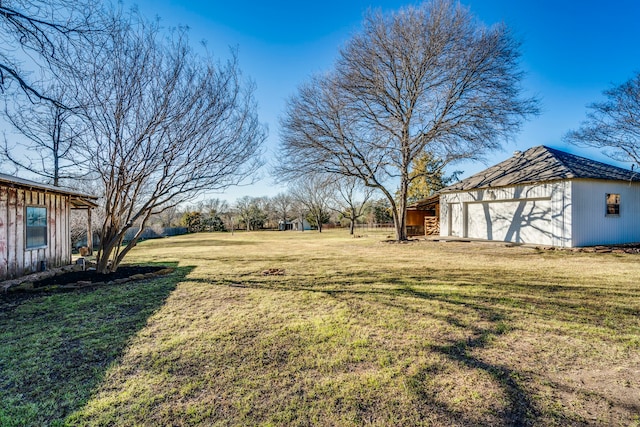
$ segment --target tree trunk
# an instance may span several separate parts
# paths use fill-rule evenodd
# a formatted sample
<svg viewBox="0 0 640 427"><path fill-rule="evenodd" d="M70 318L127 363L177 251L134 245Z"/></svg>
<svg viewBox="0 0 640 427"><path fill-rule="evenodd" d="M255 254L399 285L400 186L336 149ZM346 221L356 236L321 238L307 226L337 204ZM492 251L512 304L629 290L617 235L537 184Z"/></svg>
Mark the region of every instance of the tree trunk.
<svg viewBox="0 0 640 427"><path fill-rule="evenodd" d="M354 235L355 225L355 221L352 219L350 219L350 235Z"/></svg>
<svg viewBox="0 0 640 427"><path fill-rule="evenodd" d="M408 180L404 176L400 184L400 191L398 203L392 202L394 223L396 230L396 241L407 241L406 224L406 204L408 188Z"/></svg>

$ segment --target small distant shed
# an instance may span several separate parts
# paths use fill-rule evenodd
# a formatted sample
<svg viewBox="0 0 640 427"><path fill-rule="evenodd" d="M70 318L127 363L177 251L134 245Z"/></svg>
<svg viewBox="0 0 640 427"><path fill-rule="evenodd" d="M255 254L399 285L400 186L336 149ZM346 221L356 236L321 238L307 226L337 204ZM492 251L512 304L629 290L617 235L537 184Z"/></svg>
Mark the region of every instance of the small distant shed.
<svg viewBox="0 0 640 427"><path fill-rule="evenodd" d="M35 182L3 174L0 174L0 280L15 278L48 268L59 267L71 263L70 209L87 209L89 224L91 211L95 206L96 197L74 191Z"/></svg>
<svg viewBox="0 0 640 427"><path fill-rule="evenodd" d="M635 172L545 146L538 146L523 152L516 152L513 157L446 188L440 190L441 216L440 221L441 235L566 247L620 244L640 241L640 175Z"/></svg>
<svg viewBox="0 0 640 427"><path fill-rule="evenodd" d="M312 228L309 222L305 219L300 219L298 218L291 221L291 226L288 230L299 231L307 231L312 229Z"/></svg>

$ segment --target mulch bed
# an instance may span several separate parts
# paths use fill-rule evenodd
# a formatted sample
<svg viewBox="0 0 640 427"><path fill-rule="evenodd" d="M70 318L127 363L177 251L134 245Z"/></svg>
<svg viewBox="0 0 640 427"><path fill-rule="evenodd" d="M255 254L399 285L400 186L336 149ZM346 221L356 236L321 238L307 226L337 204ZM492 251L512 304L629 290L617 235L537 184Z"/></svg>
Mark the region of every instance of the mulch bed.
<svg viewBox="0 0 640 427"><path fill-rule="evenodd" d="M27 283L31 286L24 287L20 285L8 291L0 292L0 311L15 307L33 298L67 292L86 292L103 285L130 283L134 283L140 280L150 279L171 273L175 269L162 266L132 266L120 266L117 271L106 275L98 274L94 270L67 272L41 280Z"/></svg>
<svg viewBox="0 0 640 427"><path fill-rule="evenodd" d="M152 273L156 273L166 268L163 266L137 266L120 266L115 272L107 274L99 274L94 270L70 272L58 275L37 281L33 283L33 287L37 288L55 286L66 286L81 283L85 285L101 283L100 284L134 277L139 278L137 275L143 275Z"/></svg>

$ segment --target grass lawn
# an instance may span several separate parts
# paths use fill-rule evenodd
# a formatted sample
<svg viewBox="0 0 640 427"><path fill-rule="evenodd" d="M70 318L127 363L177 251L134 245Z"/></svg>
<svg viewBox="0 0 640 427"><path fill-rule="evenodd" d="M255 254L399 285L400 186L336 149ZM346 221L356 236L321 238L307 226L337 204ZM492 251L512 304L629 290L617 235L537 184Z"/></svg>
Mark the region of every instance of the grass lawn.
<svg viewBox="0 0 640 427"><path fill-rule="evenodd" d="M381 243L385 234L351 238L343 230L318 232L205 233L143 242L131 254L129 262L175 264L179 269L167 278L74 291L0 298L0 426L44 425L123 426L146 425L294 426L529 425L640 425L640 255L571 253L484 243L440 243L423 241L406 244ZM283 269L285 275L263 275L268 269Z"/></svg>

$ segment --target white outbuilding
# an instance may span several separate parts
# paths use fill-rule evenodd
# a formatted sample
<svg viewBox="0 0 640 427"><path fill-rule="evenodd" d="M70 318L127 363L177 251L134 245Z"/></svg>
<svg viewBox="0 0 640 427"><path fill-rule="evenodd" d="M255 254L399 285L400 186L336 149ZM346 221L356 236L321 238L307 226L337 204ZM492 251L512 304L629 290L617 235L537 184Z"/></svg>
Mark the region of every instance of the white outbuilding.
<svg viewBox="0 0 640 427"><path fill-rule="evenodd" d="M450 236L563 247L575 247L640 242L640 174L635 172L539 145L524 152L516 152L513 157L444 189L440 193L440 236Z"/></svg>

